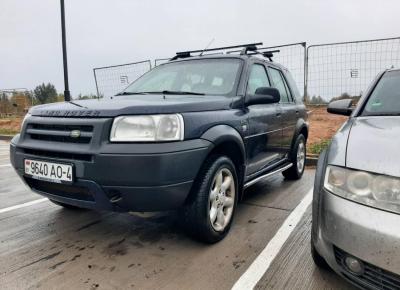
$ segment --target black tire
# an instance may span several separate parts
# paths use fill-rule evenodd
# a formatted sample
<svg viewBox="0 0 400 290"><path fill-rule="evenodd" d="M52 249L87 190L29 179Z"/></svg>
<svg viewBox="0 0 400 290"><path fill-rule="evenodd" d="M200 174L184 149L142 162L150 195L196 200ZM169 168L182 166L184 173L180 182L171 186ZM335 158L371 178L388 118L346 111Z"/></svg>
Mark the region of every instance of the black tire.
<svg viewBox="0 0 400 290"><path fill-rule="evenodd" d="M304 136L305 135L299 134L293 147L291 152L289 154L289 160L292 162L293 166L288 169L287 170L282 172L282 173L286 179L293 180L297 180L301 178L304 172L306 159L306 140ZM300 169L297 160L297 155L299 148L303 143L304 155L304 161L303 165Z"/></svg>
<svg viewBox="0 0 400 290"><path fill-rule="evenodd" d="M314 242L313 244L313 239L311 239L311 253L314 263L317 267L325 270L329 270L331 269L329 265L327 263L325 259L320 255L315 247Z"/></svg>
<svg viewBox="0 0 400 290"><path fill-rule="evenodd" d="M200 241L208 243L215 243L223 239L229 231L232 223L236 207L239 193L238 186L238 180L235 166L229 157L218 155L213 155L206 160L199 173L194 184L188 200L180 213L180 219L185 230L192 237ZM227 209L230 213L229 220L225 222L223 229L217 230L215 228L218 218L211 222L211 211L210 206L215 204L210 201L212 188L216 189L216 177L222 172L228 173L228 170L233 178L234 190L234 198L230 190L224 191L224 201L226 196L231 197L230 202L231 206ZM223 213L225 209L225 205L218 205L218 209L214 208L214 212L218 212L220 206ZM213 202L217 203L220 202L216 197Z"/></svg>
<svg viewBox="0 0 400 290"><path fill-rule="evenodd" d="M49 199L51 202L57 205L70 210L84 210L84 208L78 207L71 205L63 203L53 200Z"/></svg>

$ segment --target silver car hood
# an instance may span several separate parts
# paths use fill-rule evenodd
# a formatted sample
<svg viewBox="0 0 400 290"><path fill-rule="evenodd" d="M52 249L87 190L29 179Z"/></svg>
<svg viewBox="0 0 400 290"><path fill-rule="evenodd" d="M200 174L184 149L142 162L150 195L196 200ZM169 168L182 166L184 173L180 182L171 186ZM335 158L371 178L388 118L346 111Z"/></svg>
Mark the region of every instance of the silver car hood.
<svg viewBox="0 0 400 290"><path fill-rule="evenodd" d="M348 139L346 157L346 167L373 172L400 177L400 117L396 116L384 117L359 117L354 120Z"/></svg>

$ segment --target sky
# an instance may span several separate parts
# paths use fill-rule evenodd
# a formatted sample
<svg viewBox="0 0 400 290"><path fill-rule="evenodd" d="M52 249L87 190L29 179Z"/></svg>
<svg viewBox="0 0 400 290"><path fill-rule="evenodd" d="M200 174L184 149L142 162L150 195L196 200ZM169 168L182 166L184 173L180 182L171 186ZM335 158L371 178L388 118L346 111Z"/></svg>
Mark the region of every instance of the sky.
<svg viewBox="0 0 400 290"><path fill-rule="evenodd" d="M400 36L399 30L400 24L400 1L396 0L273 0L204 0L200 1L188 0L66 0L66 13L67 41L70 88L72 95L96 93L92 68L97 67L173 56L176 51L203 48L214 38L213 47L262 41L267 46L306 41L310 44L392 37ZM53 83L59 92L64 91L63 80L60 16L59 0L0 0L0 89L21 88L33 89L39 83Z"/></svg>

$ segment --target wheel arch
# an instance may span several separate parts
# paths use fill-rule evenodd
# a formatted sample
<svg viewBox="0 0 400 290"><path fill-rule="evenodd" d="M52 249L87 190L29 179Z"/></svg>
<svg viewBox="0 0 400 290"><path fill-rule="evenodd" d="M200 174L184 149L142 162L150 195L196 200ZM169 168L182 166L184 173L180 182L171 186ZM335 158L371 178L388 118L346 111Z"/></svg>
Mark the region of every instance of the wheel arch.
<svg viewBox="0 0 400 290"><path fill-rule="evenodd" d="M236 167L238 177L239 187L239 200L242 195L246 161L245 145L242 137L238 131L232 127L227 125L218 125L207 130L201 137L201 138L212 142L214 146L210 150L206 158L214 154L218 154L225 155L232 160Z"/></svg>
<svg viewBox="0 0 400 290"><path fill-rule="evenodd" d="M291 150L292 150L298 136L301 134L305 137L306 141L306 143L309 135L309 127L308 123L304 120L303 119L299 119L296 124L295 132L291 143Z"/></svg>

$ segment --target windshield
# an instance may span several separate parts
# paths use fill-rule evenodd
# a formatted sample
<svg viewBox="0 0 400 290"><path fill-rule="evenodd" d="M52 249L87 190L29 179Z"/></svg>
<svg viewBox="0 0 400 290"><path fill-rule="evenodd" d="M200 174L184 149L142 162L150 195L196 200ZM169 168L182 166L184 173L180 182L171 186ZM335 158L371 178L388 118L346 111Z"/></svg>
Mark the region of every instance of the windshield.
<svg viewBox="0 0 400 290"><path fill-rule="evenodd" d="M368 100L364 108L362 115L366 116L370 116L391 115L400 115L400 71L390 71L385 73L375 88Z"/></svg>
<svg viewBox="0 0 400 290"><path fill-rule="evenodd" d="M122 94L149 93L173 92L177 94L182 93L189 93L211 95L232 95L236 87L236 81L241 64L241 60L237 59L205 59L201 60L193 60L183 61L161 65L155 68L131 84Z"/></svg>

